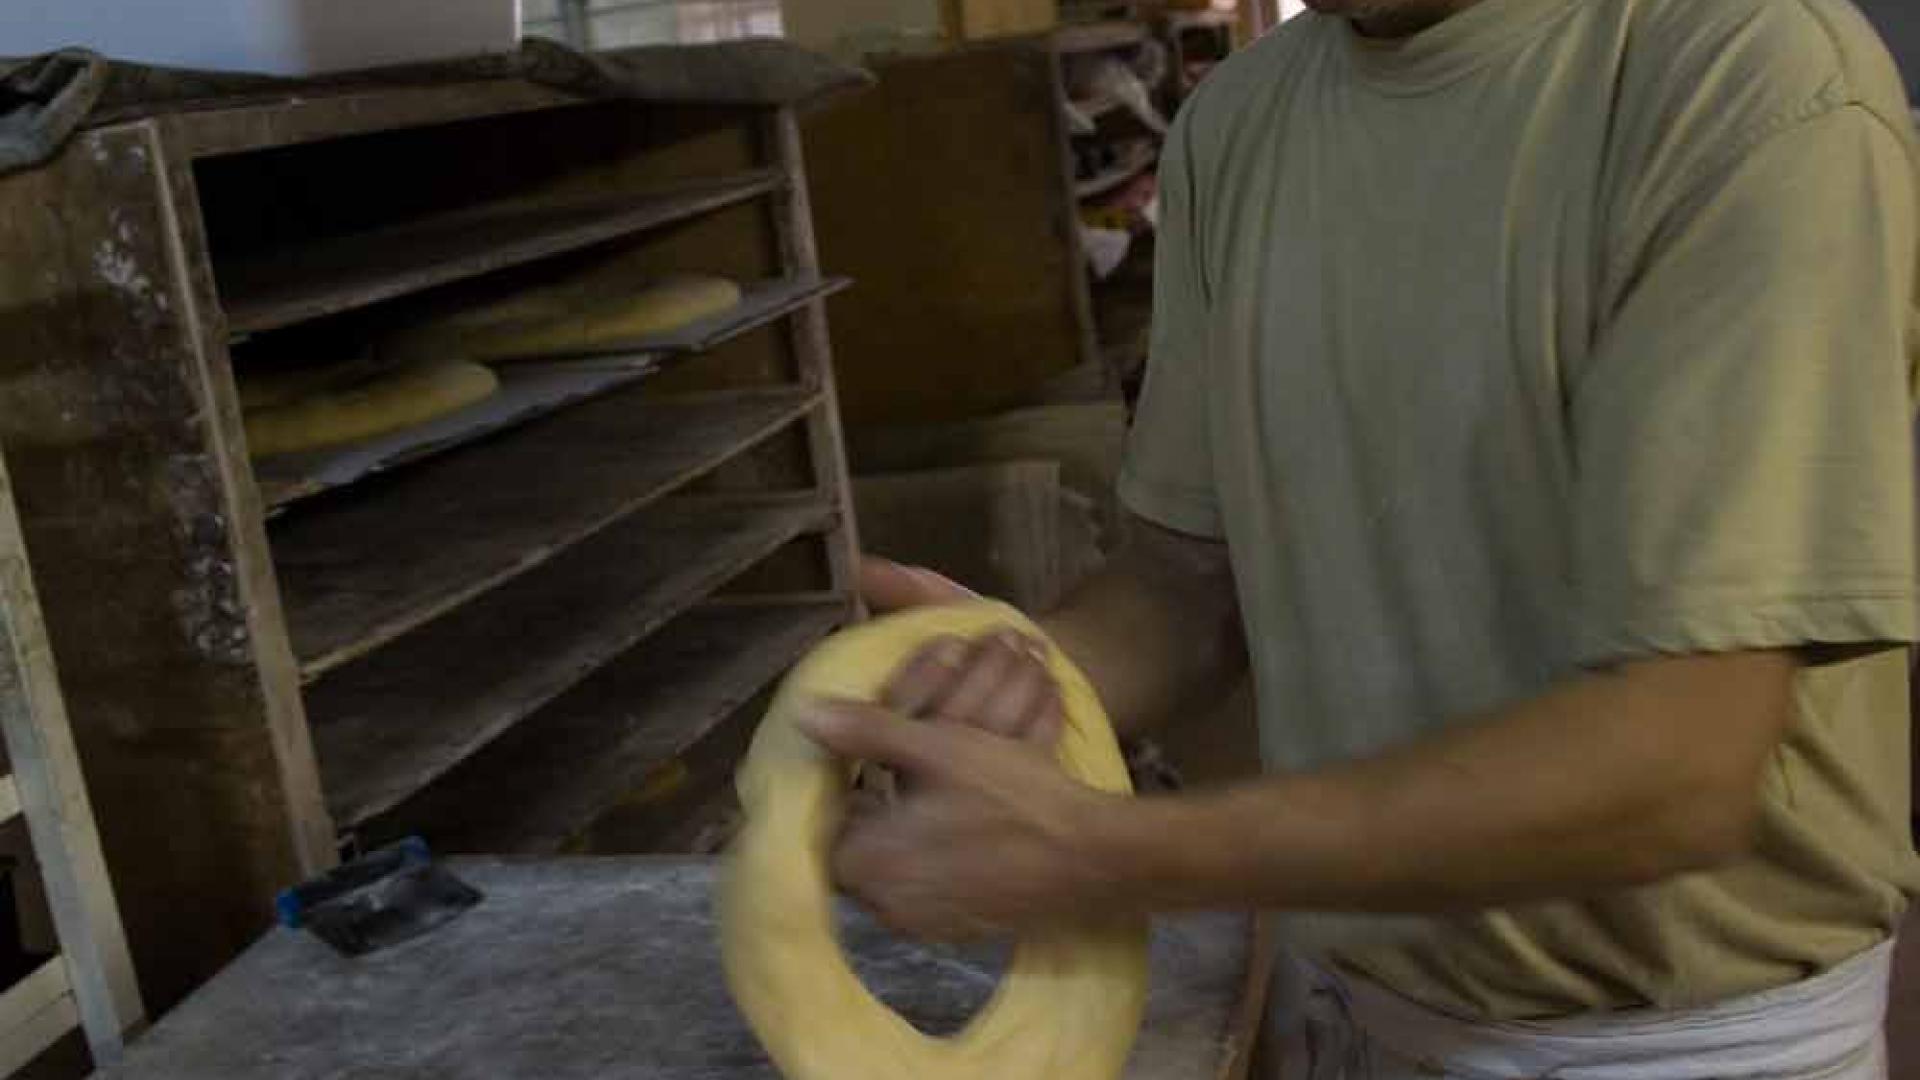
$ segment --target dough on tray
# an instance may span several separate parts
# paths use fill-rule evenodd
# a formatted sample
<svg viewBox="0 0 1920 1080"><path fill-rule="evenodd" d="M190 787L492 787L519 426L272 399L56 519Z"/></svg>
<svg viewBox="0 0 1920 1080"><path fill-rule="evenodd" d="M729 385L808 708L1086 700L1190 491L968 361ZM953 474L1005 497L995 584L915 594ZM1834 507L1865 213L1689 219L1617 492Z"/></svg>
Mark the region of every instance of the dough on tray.
<svg viewBox="0 0 1920 1080"><path fill-rule="evenodd" d="M463 310L400 331L381 346L385 355L405 359L449 357L488 361L576 355L615 350L632 341L678 330L694 322L732 310L743 299L740 287L730 279L709 275L685 274L666 277L636 291L595 291L590 289L553 287L531 290L495 304Z"/></svg>
<svg viewBox="0 0 1920 1080"><path fill-rule="evenodd" d="M498 377L485 365L456 360L405 365L349 386L331 386L288 403L246 410L244 418L250 456L260 457L318 449L362 440L427 422L490 397L498 389Z"/></svg>

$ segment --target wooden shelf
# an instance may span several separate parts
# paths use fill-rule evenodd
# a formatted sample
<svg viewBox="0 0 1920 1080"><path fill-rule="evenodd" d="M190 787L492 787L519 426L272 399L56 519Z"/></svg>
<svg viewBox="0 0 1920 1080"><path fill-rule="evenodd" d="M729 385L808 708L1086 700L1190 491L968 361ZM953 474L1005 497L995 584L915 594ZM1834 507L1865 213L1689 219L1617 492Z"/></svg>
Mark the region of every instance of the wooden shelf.
<svg viewBox="0 0 1920 1080"><path fill-rule="evenodd" d="M776 170L759 170L715 180L595 202L451 215L252 258L216 269L231 333L245 334L283 327L595 245L750 200L779 188L784 181Z"/></svg>
<svg viewBox="0 0 1920 1080"><path fill-rule="evenodd" d="M1117 189L1154 166L1158 158L1158 151L1149 141L1142 140L1136 144L1127 148L1121 161L1111 168L1093 177L1075 181L1075 197L1082 199L1095 197Z"/></svg>
<svg viewBox="0 0 1920 1080"><path fill-rule="evenodd" d="M277 511L294 502L457 447L631 383L655 371L673 357L707 350L786 316L806 304L846 288L851 279L808 277L757 282L746 287L741 303L732 310L691 324L673 332L611 344L565 359L546 358L495 364L501 383L498 393L486 400L430 422L345 446L258 459L254 465L255 477L269 511Z"/></svg>
<svg viewBox="0 0 1920 1080"><path fill-rule="evenodd" d="M604 344L595 348L531 359L528 363L548 363L557 358L636 354L677 355L707 351L737 336L766 325L793 312L813 301L839 292L851 285L850 278L810 275L786 279L776 279L751 283L743 289L741 301L731 310L687 324L677 330Z"/></svg>
<svg viewBox="0 0 1920 1080"><path fill-rule="evenodd" d="M0 1076L10 1076L37 1057L59 1038L79 1026L79 1017L64 957L54 956L0 994Z"/></svg>
<svg viewBox="0 0 1920 1080"><path fill-rule="evenodd" d="M657 368L660 358L650 353L618 359L610 357L591 365L515 365L499 369L500 391L488 399L424 424L343 446L256 459L253 473L267 508L277 511L292 503L471 442L633 382Z"/></svg>
<svg viewBox="0 0 1920 1080"><path fill-rule="evenodd" d="M1233 29L1238 23L1238 15L1232 12L1207 11L1170 11L1163 16L1164 24L1169 32L1178 33L1196 29Z"/></svg>
<svg viewBox="0 0 1920 1080"><path fill-rule="evenodd" d="M719 724L770 685L815 644L849 617L844 600L805 604L709 605L688 613L521 724L443 778L397 814L397 826L423 834L439 850L508 853L553 853L658 769L677 760Z"/></svg>
<svg viewBox="0 0 1920 1080"><path fill-rule="evenodd" d="M308 709L331 811L340 827L354 826L395 805L703 599L730 579L798 536L827 526L832 511L815 496L720 504L697 499L664 501L609 528L553 563L480 598L441 620L320 681L307 695ZM682 650L674 664L693 662ZM703 646L719 648L709 636Z"/></svg>
<svg viewBox="0 0 1920 1080"><path fill-rule="evenodd" d="M1124 21L1105 21L1064 25L1053 31L1052 38L1055 49L1063 53L1104 51L1139 46L1148 37L1146 28L1139 23Z"/></svg>
<svg viewBox="0 0 1920 1080"><path fill-rule="evenodd" d="M720 855L737 834L744 820L744 813L737 793L731 784L723 784L647 847L649 853L663 856L691 855L711 858Z"/></svg>
<svg viewBox="0 0 1920 1080"><path fill-rule="evenodd" d="M304 678L308 681L407 632L529 569L771 435L819 404L817 391L780 388L650 400L635 390L611 394L460 453L435 459L349 494L338 503L314 504L276 521L270 537L290 636Z"/></svg>

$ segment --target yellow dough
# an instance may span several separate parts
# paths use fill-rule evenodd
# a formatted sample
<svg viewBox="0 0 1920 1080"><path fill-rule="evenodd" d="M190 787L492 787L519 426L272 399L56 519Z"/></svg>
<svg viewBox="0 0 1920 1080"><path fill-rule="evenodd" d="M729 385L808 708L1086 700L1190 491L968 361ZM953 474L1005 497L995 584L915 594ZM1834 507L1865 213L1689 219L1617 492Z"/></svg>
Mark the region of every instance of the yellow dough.
<svg viewBox="0 0 1920 1080"><path fill-rule="evenodd" d="M721 277L688 274L668 277L638 291L580 293L579 289L546 288L522 293L502 303L464 311L403 331L382 347L388 355L409 358L439 356L491 361L586 353L678 329L696 321L731 310L741 302L742 291L736 283Z"/></svg>
<svg viewBox="0 0 1920 1080"><path fill-rule="evenodd" d="M746 821L731 850L722 899L722 946L732 994L787 1080L1111 1080L1121 1074L1136 1033L1147 992L1145 926L1087 926L1022 941L994 998L963 1031L945 1040L926 1036L873 996L850 967L836 940L827 851L841 819L851 768L822 751L793 725L798 711L822 696L874 701L891 672L924 642L942 634L970 638L1010 627L1041 638L1037 628L1009 606L986 602L912 610L846 631L826 641L783 682L736 777ZM1063 767L1083 783L1111 792L1131 792L1125 764L1106 716L1085 677L1050 644L1047 662L1062 688L1067 722L1058 753Z"/></svg>
<svg viewBox="0 0 1920 1080"><path fill-rule="evenodd" d="M361 351L327 362L272 369L242 368L236 372L241 408L247 412L284 406L367 380L378 372L371 351Z"/></svg>
<svg viewBox="0 0 1920 1080"><path fill-rule="evenodd" d="M250 455L260 457L316 449L365 439L420 424L490 397L498 388L498 377L486 366L462 361L408 365L351 387L327 391L289 404L247 411L244 417Z"/></svg>

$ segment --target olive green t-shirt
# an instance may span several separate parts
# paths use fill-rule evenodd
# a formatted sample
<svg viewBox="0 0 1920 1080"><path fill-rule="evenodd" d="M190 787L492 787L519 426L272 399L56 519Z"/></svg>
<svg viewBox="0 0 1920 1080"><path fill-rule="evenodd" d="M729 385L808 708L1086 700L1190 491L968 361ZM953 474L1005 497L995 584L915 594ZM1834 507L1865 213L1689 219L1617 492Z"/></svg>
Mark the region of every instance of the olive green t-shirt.
<svg viewBox="0 0 1920 1080"><path fill-rule="evenodd" d="M1407 995L1467 1015L1510 1017L1708 1002L1797 980L1884 940L1920 881L1909 840L1905 644L1916 635L1911 433L1917 227L1914 136L1902 85L1880 42L1846 0L1486 0L1423 34L1385 45L1328 16L1299 18L1217 69L1180 116L1166 149L1152 362L1120 490L1133 511L1176 530L1229 542L1257 682L1268 767L1303 771L1369 754L1535 694L1583 670L1651 654L1830 645L1800 679L1798 720L1767 770L1758 850L1733 866L1597 898L1423 921L1423 933L1336 948L1336 959Z"/></svg>

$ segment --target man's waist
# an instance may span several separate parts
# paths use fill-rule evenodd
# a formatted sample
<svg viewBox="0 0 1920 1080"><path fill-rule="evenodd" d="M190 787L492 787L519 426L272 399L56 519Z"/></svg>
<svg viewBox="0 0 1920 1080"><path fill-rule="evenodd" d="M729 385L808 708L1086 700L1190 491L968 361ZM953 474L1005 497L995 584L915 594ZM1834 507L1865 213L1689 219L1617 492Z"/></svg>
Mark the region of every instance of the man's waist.
<svg viewBox="0 0 1920 1080"><path fill-rule="evenodd" d="M1552 1076L1566 1080L1683 1080L1746 1075L1809 1075L1852 1059L1877 1043L1884 1021L1894 945L1885 941L1817 975L1772 989L1694 1008L1599 1011L1555 1019L1522 1022L1473 1020L1443 1012L1404 997L1368 978L1311 965L1312 977L1336 989L1367 1036L1406 1058L1442 1067L1447 1075Z"/></svg>

